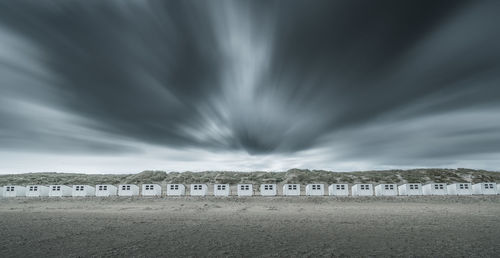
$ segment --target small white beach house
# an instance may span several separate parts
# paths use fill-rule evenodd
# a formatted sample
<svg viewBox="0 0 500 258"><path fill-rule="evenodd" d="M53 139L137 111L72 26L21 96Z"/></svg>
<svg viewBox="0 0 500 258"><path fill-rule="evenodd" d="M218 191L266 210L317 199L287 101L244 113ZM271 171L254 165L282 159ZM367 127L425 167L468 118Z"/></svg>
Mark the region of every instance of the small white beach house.
<svg viewBox="0 0 500 258"><path fill-rule="evenodd" d="M330 196L347 196L349 195L349 191L348 184L330 184L328 190Z"/></svg>
<svg viewBox="0 0 500 258"><path fill-rule="evenodd" d="M277 185L275 184L261 184L260 187L260 195L263 196L276 196L277 194Z"/></svg>
<svg viewBox="0 0 500 258"><path fill-rule="evenodd" d="M67 197L72 195L72 188L68 186L64 185L50 185L49 188L49 197Z"/></svg>
<svg viewBox="0 0 500 258"><path fill-rule="evenodd" d="M193 196L206 196L208 191L208 186L205 184L191 184L190 187L190 195Z"/></svg>
<svg viewBox="0 0 500 258"><path fill-rule="evenodd" d="M45 186L39 185L30 185L26 186L26 197L47 197L49 194L49 188Z"/></svg>
<svg viewBox="0 0 500 258"><path fill-rule="evenodd" d="M480 195L494 195L498 194L497 187L497 183L487 182L485 183L479 183L472 185L473 194Z"/></svg>
<svg viewBox="0 0 500 258"><path fill-rule="evenodd" d="M444 183L429 183L431 184L427 184L422 187L423 193L423 195L446 195L448 194L446 184Z"/></svg>
<svg viewBox="0 0 500 258"><path fill-rule="evenodd" d="M72 188L72 196L75 197L84 197L95 196L95 188L91 186L87 185L73 185Z"/></svg>
<svg viewBox="0 0 500 258"><path fill-rule="evenodd" d="M160 185L156 184L142 184L142 196L161 196L162 194L162 189Z"/></svg>
<svg viewBox="0 0 500 258"><path fill-rule="evenodd" d="M237 195L240 196L252 196L253 194L253 185L251 184L238 184L237 187Z"/></svg>
<svg viewBox="0 0 500 258"><path fill-rule="evenodd" d="M449 195L472 195L472 188L471 183L455 183L447 186L448 194Z"/></svg>
<svg viewBox="0 0 500 258"><path fill-rule="evenodd" d="M229 196L230 194L230 185L228 184L215 184L213 185L214 191L213 189L214 196Z"/></svg>
<svg viewBox="0 0 500 258"><path fill-rule="evenodd" d="M352 196L373 196L373 185L371 184L356 184L351 187L352 192Z"/></svg>
<svg viewBox="0 0 500 258"><path fill-rule="evenodd" d="M118 196L138 196L139 194L139 188L137 185L131 184L122 184L118 186Z"/></svg>
<svg viewBox="0 0 500 258"><path fill-rule="evenodd" d="M324 186L323 184L310 184L306 185L306 195L309 196L323 196L325 191Z"/></svg>
<svg viewBox="0 0 500 258"><path fill-rule="evenodd" d="M26 192L26 188L22 186L12 185L7 185L9 186L4 186L3 193L3 197L25 197Z"/></svg>
<svg viewBox="0 0 500 258"><path fill-rule="evenodd" d="M422 185L417 183L408 183L398 186L399 194L399 195L406 196L416 196L423 195L422 189Z"/></svg>
<svg viewBox="0 0 500 258"><path fill-rule="evenodd" d="M95 195L98 197L103 197L116 196L117 194L117 189L115 186L107 184L103 184L101 185L96 185L95 190Z"/></svg>
<svg viewBox="0 0 500 258"><path fill-rule="evenodd" d="M380 184L376 186L375 187L375 195L378 196L397 196L398 194L398 188L397 184Z"/></svg>
<svg viewBox="0 0 500 258"><path fill-rule="evenodd" d="M166 192L167 196L181 196L185 195L185 186L182 184L167 184L167 188Z"/></svg>
<svg viewBox="0 0 500 258"><path fill-rule="evenodd" d="M283 187L283 195L286 196L300 196L301 192L301 189L300 184L284 184Z"/></svg>

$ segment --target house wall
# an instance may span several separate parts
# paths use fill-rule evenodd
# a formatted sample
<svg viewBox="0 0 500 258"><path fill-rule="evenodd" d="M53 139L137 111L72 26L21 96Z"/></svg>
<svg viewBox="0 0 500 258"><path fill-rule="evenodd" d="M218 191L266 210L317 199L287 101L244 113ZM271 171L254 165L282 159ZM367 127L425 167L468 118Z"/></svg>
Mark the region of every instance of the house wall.
<svg viewBox="0 0 500 258"><path fill-rule="evenodd" d="M142 192L141 190L142 196L162 196L162 189L160 185L156 184L142 184Z"/></svg>
<svg viewBox="0 0 500 258"><path fill-rule="evenodd" d="M471 195L472 193L472 191L470 183L454 183L456 184L451 184L447 186L448 194L451 195Z"/></svg>
<svg viewBox="0 0 500 258"><path fill-rule="evenodd" d="M49 197L67 197L72 195L72 188L68 186L62 185L50 185L49 188ZM55 190L57 186L61 190Z"/></svg>
<svg viewBox="0 0 500 258"><path fill-rule="evenodd" d="M253 194L253 185L251 184L238 184L237 187L237 195L240 196L252 196ZM244 189L241 187L245 187L247 186L249 187Z"/></svg>
<svg viewBox="0 0 500 258"><path fill-rule="evenodd" d="M447 195L448 193L446 184L442 183L430 183L432 184L427 184L422 187L423 193L423 195ZM439 188L440 189L435 189L436 184ZM442 186L442 190L441 188Z"/></svg>
<svg viewBox="0 0 500 258"><path fill-rule="evenodd" d="M99 197L103 197L116 196L117 194L117 189L115 186L111 185L96 185L95 190L95 195ZM100 186L106 187L106 190L100 190Z"/></svg>
<svg viewBox="0 0 500 258"><path fill-rule="evenodd" d="M378 196L397 196L398 194L398 188L396 184L380 184L376 186L375 187L375 195Z"/></svg>
<svg viewBox="0 0 500 258"><path fill-rule="evenodd" d="M309 184L307 185L306 186L306 195L309 196L323 196L325 193L324 184Z"/></svg>
<svg viewBox="0 0 500 258"><path fill-rule="evenodd" d="M349 194L349 189L348 184L331 184L328 188L329 195L332 196L348 196Z"/></svg>
<svg viewBox="0 0 500 258"><path fill-rule="evenodd" d="M356 184L352 186L352 196L373 196L373 185L371 184ZM360 188L365 188L363 189Z"/></svg>
<svg viewBox="0 0 500 258"><path fill-rule="evenodd" d="M182 184L167 184L166 192L167 196L180 196L185 195L185 186ZM178 189L174 189L171 187L176 187L174 186L178 186Z"/></svg>
<svg viewBox="0 0 500 258"><path fill-rule="evenodd" d="M422 190L422 185L420 184L416 184L413 183L409 184L404 184L399 186L398 185L399 195L405 195L412 196L423 195ZM412 188L414 189L411 189Z"/></svg>
<svg viewBox="0 0 500 258"><path fill-rule="evenodd" d="M123 184L118 186L118 196L138 196L139 194L139 188L137 185L129 184Z"/></svg>
<svg viewBox="0 0 500 258"><path fill-rule="evenodd" d="M472 192L473 194L482 195L494 195L498 194L497 188L497 184L495 183L480 183L472 185Z"/></svg>
<svg viewBox="0 0 500 258"><path fill-rule="evenodd" d="M213 187L213 195L216 196L229 196L230 194L230 185L228 184L214 184ZM220 187L222 189L217 189Z"/></svg>
<svg viewBox="0 0 500 258"><path fill-rule="evenodd" d="M26 197L47 197L49 194L49 188L45 186L39 185L30 185L26 186ZM36 189L34 188L38 189L36 191L30 189Z"/></svg>
<svg viewBox="0 0 500 258"><path fill-rule="evenodd" d="M282 192L284 196L300 196L301 194L301 185L299 184L284 184L282 188L283 190Z"/></svg>
<svg viewBox="0 0 500 258"><path fill-rule="evenodd" d="M26 188L22 186L12 185L8 185L10 186L4 186L3 189L3 197L24 197L26 193ZM15 187L13 191L8 191L6 190L11 189L11 187Z"/></svg>
<svg viewBox="0 0 500 258"><path fill-rule="evenodd" d="M277 194L277 185L275 184L264 184L260 185L260 192L261 196L276 196Z"/></svg>
<svg viewBox="0 0 500 258"><path fill-rule="evenodd" d="M75 197L82 197L95 196L95 188L91 186L88 185L73 185L72 188L72 196ZM77 191L77 186L80 188L81 187L83 187L83 191L81 190Z"/></svg>
<svg viewBox="0 0 500 258"><path fill-rule="evenodd" d="M190 187L190 195L193 196L206 196L207 194L208 186L205 184L191 184ZM198 189L194 189L198 187ZM201 190L200 188L201 186Z"/></svg>

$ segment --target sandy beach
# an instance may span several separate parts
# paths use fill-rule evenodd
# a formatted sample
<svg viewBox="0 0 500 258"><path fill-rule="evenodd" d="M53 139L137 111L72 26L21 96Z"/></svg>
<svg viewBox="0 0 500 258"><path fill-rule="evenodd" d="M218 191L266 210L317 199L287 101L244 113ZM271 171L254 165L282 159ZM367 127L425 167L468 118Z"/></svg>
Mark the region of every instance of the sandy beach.
<svg viewBox="0 0 500 258"><path fill-rule="evenodd" d="M500 198L496 196L484 196L454 197L443 197L343 198L321 197L314 198L298 197L202 198L185 197L175 198L66 198L0 199L0 257L98 257L102 256L171 257L181 256L240 257L256 256L263 257L292 256L296 257L335 256L402 256L406 257L439 256L458 256L495 257L500 253Z"/></svg>

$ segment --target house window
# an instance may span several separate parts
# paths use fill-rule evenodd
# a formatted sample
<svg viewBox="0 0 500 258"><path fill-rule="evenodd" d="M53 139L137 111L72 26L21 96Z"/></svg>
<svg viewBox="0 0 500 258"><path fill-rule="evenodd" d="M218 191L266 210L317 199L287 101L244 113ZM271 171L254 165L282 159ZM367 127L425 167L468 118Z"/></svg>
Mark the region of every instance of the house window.
<svg viewBox="0 0 500 258"><path fill-rule="evenodd" d="M8 185L6 188L7 193L8 192L13 192L15 187L11 186L9 187Z"/></svg>
<svg viewBox="0 0 500 258"><path fill-rule="evenodd" d="M273 190L273 185L264 185L264 190Z"/></svg>
<svg viewBox="0 0 500 258"><path fill-rule="evenodd" d="M345 190L345 185L336 185L336 190Z"/></svg>
<svg viewBox="0 0 500 258"><path fill-rule="evenodd" d="M464 185L463 184L459 184L459 188L462 189L464 189Z"/></svg>
<svg viewBox="0 0 500 258"><path fill-rule="evenodd" d="M369 190L370 189L370 185L364 184L366 185L360 185L360 190Z"/></svg>
<svg viewBox="0 0 500 258"><path fill-rule="evenodd" d="M36 186L30 186L29 191L37 191L38 189L38 187Z"/></svg>
<svg viewBox="0 0 500 258"><path fill-rule="evenodd" d="M297 185L288 185L288 190L297 190Z"/></svg>
<svg viewBox="0 0 500 258"><path fill-rule="evenodd" d="M61 186L53 186L52 189L54 191L60 191L61 190Z"/></svg>
<svg viewBox="0 0 500 258"><path fill-rule="evenodd" d="M122 190L131 190L131 186L129 185L123 185L122 188Z"/></svg>
<svg viewBox="0 0 500 258"><path fill-rule="evenodd" d="M217 185L217 190L222 191L222 190L226 190L226 185Z"/></svg>
<svg viewBox="0 0 500 258"><path fill-rule="evenodd" d="M152 185L145 185L145 190L154 190L154 186Z"/></svg>
<svg viewBox="0 0 500 258"><path fill-rule="evenodd" d="M419 189L419 185L414 185L414 189L417 190Z"/></svg>
<svg viewBox="0 0 500 258"><path fill-rule="evenodd" d="M387 190L394 190L394 186L392 185L384 185L384 189Z"/></svg>
<svg viewBox="0 0 500 258"><path fill-rule="evenodd" d="M75 191L83 191L84 190L84 186L76 186L75 189Z"/></svg>
<svg viewBox="0 0 500 258"><path fill-rule="evenodd" d="M410 190L414 190L414 185L409 185Z"/></svg>
<svg viewBox="0 0 500 258"><path fill-rule="evenodd" d="M465 190L469 189L469 185L467 184L463 184L464 189L467 189Z"/></svg>
<svg viewBox="0 0 500 258"><path fill-rule="evenodd" d="M170 190L179 190L179 185L175 185L177 184L173 185L170 185Z"/></svg>
<svg viewBox="0 0 500 258"><path fill-rule="evenodd" d="M311 189L312 187L312 190L321 190L321 185L317 184L313 184L315 185L312 185Z"/></svg>
<svg viewBox="0 0 500 258"><path fill-rule="evenodd" d="M194 185L193 188L193 190L202 190L202 185Z"/></svg>
<svg viewBox="0 0 500 258"><path fill-rule="evenodd" d="M249 185L241 185L240 188L240 190L250 190L250 189Z"/></svg>

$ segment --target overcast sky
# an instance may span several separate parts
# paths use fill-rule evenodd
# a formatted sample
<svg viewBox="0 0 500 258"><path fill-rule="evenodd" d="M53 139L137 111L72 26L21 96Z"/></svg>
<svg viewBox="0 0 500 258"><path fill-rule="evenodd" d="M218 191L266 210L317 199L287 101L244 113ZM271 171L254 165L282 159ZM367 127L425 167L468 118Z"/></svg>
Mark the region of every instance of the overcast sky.
<svg viewBox="0 0 500 258"><path fill-rule="evenodd" d="M286 170L294 167L340 171L397 168L432 167L462 167L500 170L500 1L359 1L355 0L299 1L100 1L94 0L25 1L0 1L0 173L43 171L103 173L139 172L150 168L171 171L234 170Z"/></svg>

